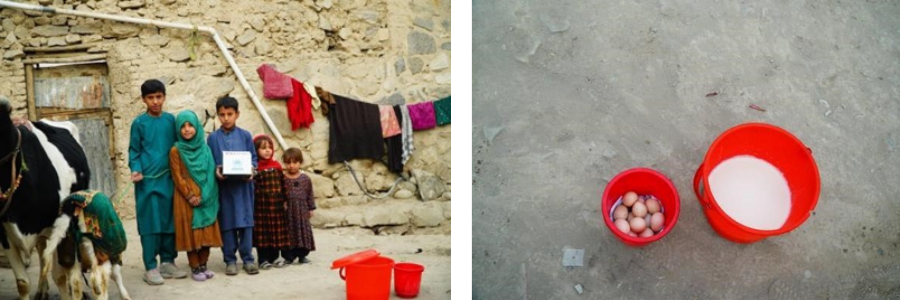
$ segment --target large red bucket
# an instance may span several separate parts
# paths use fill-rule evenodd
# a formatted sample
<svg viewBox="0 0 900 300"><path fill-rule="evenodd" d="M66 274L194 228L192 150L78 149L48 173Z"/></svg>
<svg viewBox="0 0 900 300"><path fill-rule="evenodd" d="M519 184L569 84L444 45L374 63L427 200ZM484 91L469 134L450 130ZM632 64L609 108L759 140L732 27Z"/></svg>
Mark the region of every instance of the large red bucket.
<svg viewBox="0 0 900 300"><path fill-rule="evenodd" d="M724 238L739 243L752 243L768 237L786 233L798 227L807 219L816 206L820 191L820 182L819 173L811 151L800 140L784 129L764 123L749 123L736 126L722 133L712 144L695 175L693 184L695 193L712 228ZM708 177L714 168L723 161L739 155L750 155L766 161L774 166L784 175L791 193L791 207L786 221L781 228L773 230L759 230L742 225L726 214L716 201L709 187Z"/></svg>
<svg viewBox="0 0 900 300"><path fill-rule="evenodd" d="M346 292L348 300L385 300L389 299L392 273L394 262L391 258L380 256L378 252L374 250L367 250L337 260L333 262L332 269L340 268L340 277L346 281Z"/></svg>
<svg viewBox="0 0 900 300"><path fill-rule="evenodd" d="M424 270L424 266L412 263L398 263L394 265L394 279L395 291L397 295L402 298L414 298L418 295L420 288L422 274Z"/></svg>

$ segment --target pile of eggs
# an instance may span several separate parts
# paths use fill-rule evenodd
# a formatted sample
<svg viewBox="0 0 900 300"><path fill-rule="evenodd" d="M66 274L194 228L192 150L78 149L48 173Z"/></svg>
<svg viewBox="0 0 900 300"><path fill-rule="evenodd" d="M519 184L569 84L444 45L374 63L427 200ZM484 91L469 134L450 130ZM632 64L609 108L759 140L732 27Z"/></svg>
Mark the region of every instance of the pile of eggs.
<svg viewBox="0 0 900 300"><path fill-rule="evenodd" d="M661 231L665 220L661 203L658 199L651 195L645 195L641 196L630 190L621 197L621 204L616 205L612 208L612 212L614 223L617 229L630 236L645 238L650 237Z"/></svg>

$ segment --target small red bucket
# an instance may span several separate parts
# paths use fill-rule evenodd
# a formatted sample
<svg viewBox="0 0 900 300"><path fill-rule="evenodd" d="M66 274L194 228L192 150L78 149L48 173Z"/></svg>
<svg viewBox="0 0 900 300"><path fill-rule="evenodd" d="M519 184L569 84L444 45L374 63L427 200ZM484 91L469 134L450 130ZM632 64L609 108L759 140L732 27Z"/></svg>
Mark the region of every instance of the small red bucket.
<svg viewBox="0 0 900 300"><path fill-rule="evenodd" d="M603 193L601 204L601 212L603 216L604 222L614 235L625 244L634 247L642 247L660 239L670 232L677 222L680 211L680 200L677 190L670 180L660 172L647 168L633 168L618 174L608 183ZM663 226L663 230L650 237L643 238L639 237L632 237L622 232L616 228L610 216L610 212L617 199L629 191L633 191L640 195L652 195L658 198L665 212L665 220Z"/></svg>
<svg viewBox="0 0 900 300"><path fill-rule="evenodd" d="M784 129L769 124L759 123L746 123L734 127L721 134L711 145L696 173L693 184L695 193L712 228L724 238L739 243L752 243L768 237L786 233L800 226L809 216L816 206L820 191L820 182L819 173L811 151L800 140ZM791 192L791 208L787 220L781 228L774 230L759 230L745 226L737 222L725 213L715 200L709 186L708 178L712 171L720 163L737 155L750 155L768 162L776 167L783 174Z"/></svg>
<svg viewBox="0 0 900 300"><path fill-rule="evenodd" d="M412 263L398 263L394 265L394 277L395 291L397 295L402 298L414 298L418 295L420 288L422 274L424 270L424 266Z"/></svg>

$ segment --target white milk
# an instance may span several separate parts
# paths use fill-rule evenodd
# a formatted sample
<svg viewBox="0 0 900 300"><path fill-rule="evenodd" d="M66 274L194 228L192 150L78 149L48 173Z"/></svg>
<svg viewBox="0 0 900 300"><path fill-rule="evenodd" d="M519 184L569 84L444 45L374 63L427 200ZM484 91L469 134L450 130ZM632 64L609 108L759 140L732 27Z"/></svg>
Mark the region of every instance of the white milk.
<svg viewBox="0 0 900 300"><path fill-rule="evenodd" d="M723 161L713 169L708 179L711 191L716 201L728 216L745 226L760 230L773 230L781 228L787 219L791 208L791 196L789 186L781 171L767 161L748 155L739 155Z"/></svg>

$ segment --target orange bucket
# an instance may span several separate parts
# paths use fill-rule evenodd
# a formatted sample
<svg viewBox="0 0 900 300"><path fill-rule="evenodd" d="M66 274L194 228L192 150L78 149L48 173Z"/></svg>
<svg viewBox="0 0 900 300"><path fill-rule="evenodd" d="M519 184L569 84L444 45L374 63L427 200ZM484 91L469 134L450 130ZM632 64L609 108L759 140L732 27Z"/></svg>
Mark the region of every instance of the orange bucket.
<svg viewBox="0 0 900 300"><path fill-rule="evenodd" d="M339 276L346 281L346 291L348 300L384 300L389 299L390 293L392 270L394 263L392 259L386 257L380 256L376 250L367 250L344 257L333 262L332 269L340 268Z"/></svg>
<svg viewBox="0 0 900 300"><path fill-rule="evenodd" d="M712 228L724 238L739 243L752 243L768 237L787 233L801 225L815 208L820 192L820 182L819 173L811 151L800 140L784 129L764 123L746 123L734 127L721 134L711 145L695 175L693 184L695 193ZM784 175L791 193L791 207L787 220L780 228L773 230L759 230L742 225L726 214L716 201L709 187L708 176L718 164L728 159L740 155L750 155L766 161L774 166Z"/></svg>

